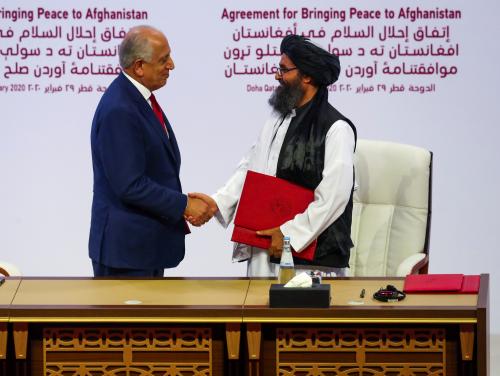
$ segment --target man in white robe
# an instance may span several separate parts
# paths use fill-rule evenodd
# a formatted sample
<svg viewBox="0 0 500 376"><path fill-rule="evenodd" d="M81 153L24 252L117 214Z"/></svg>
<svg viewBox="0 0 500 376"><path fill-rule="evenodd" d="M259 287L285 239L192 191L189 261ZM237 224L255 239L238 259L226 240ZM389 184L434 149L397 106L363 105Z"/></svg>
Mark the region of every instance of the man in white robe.
<svg viewBox="0 0 500 376"><path fill-rule="evenodd" d="M279 158L291 123L302 113L303 117L320 105L318 101L327 101L327 86L336 80L340 71L340 65L337 57L314 45L306 38L295 36L285 37L282 46L282 54L276 78L281 83L269 101L273 108L273 114L263 127L257 140L240 162L235 172L223 187L212 196L213 202L208 196L202 195L196 197L204 199L212 206L218 221L225 227L229 225L235 214L245 179L247 170L251 170L269 175L276 176ZM356 140L355 129L350 120L342 117L329 124L324 141L324 163L320 181L314 190L314 199L303 213L275 228L258 231L260 235L271 237L271 246L269 250L238 244L234 244L233 261L248 261L247 276L252 277L277 276L278 265L270 262L270 256L279 257L282 250L283 236L289 236L294 250L299 252L331 226L344 212L352 196L354 178L353 161ZM340 276L345 275L346 267L345 262L340 267L329 265L296 265L297 269L318 270ZM312 65L315 60L310 57L317 57L317 66ZM317 99L321 94L323 99Z"/></svg>

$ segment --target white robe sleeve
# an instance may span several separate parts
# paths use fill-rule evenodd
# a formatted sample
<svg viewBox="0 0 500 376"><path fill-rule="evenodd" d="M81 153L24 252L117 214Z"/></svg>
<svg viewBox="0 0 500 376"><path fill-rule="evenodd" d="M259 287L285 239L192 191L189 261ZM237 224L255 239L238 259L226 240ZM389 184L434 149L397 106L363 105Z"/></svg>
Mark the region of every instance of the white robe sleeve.
<svg viewBox="0 0 500 376"><path fill-rule="evenodd" d="M212 197L216 202L219 209L215 216L219 223L226 228L228 227L234 216L240 197L249 164L256 147L256 144L254 144L240 162L236 170L223 187L218 190Z"/></svg>
<svg viewBox="0 0 500 376"><path fill-rule="evenodd" d="M355 140L353 131L347 122L339 120L331 126L326 136L325 147L325 160L322 180L314 192L314 200L303 213L296 215L294 219L284 223L280 228L283 234L290 237L292 246L297 252L301 251L315 239L343 213L350 197L353 181L353 165Z"/></svg>
<svg viewBox="0 0 500 376"><path fill-rule="evenodd" d="M245 155L238 165L237 169L224 186L211 196L217 203L219 210L215 215L216 218L222 226L227 227L233 219L241 194L248 169L259 172L266 173L265 168L267 162L268 150L270 139L277 121L276 117L271 117L265 124L261 130L256 142Z"/></svg>

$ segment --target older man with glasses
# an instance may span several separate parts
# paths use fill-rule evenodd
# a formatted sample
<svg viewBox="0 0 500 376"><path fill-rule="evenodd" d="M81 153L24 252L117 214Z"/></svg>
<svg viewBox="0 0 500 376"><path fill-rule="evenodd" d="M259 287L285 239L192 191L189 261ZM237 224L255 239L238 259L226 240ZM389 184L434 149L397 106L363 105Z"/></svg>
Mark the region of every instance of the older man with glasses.
<svg viewBox="0 0 500 376"><path fill-rule="evenodd" d="M164 269L177 266L185 256L185 234L189 231L185 219L189 217L192 224L198 226L207 221L213 214L206 203L183 193L179 176L181 161L181 156L173 128L161 108L153 92L165 86L172 71L175 67L168 40L162 32L150 26L138 26L129 30L119 47L119 59L123 71L114 80L103 95L96 109L91 129L91 141L94 181L89 250L95 277L114 276L163 277Z"/></svg>

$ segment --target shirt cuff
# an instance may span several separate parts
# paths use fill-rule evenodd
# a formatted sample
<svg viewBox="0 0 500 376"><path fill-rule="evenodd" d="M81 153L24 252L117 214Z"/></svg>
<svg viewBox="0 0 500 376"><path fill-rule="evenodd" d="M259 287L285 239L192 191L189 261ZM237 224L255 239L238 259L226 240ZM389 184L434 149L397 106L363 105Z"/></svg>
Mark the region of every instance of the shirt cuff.
<svg viewBox="0 0 500 376"><path fill-rule="evenodd" d="M300 239L299 240L297 236L292 236L293 232L294 231L290 229L291 224L290 221L289 221L280 226L280 229L283 234L283 236L288 236L290 239L290 243L292 247L295 252L300 253L305 247L306 249L306 244L303 244Z"/></svg>
<svg viewBox="0 0 500 376"><path fill-rule="evenodd" d="M231 223L231 214L228 209L224 209L223 205L220 205L220 201L218 198L217 194L213 194L211 197L213 198L216 203L218 208L218 210L214 215L217 220L224 228L228 228L230 221Z"/></svg>

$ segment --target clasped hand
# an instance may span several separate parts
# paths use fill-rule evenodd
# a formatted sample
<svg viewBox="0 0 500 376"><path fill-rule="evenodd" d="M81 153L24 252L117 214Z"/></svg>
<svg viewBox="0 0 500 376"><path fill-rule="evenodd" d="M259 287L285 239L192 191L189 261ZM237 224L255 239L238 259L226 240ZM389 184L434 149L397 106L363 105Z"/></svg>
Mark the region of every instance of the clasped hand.
<svg viewBox="0 0 500 376"><path fill-rule="evenodd" d="M218 210L216 202L209 196L203 193L189 193L187 205L184 213L184 217L188 222L194 226L200 226L204 224L209 221Z"/></svg>

